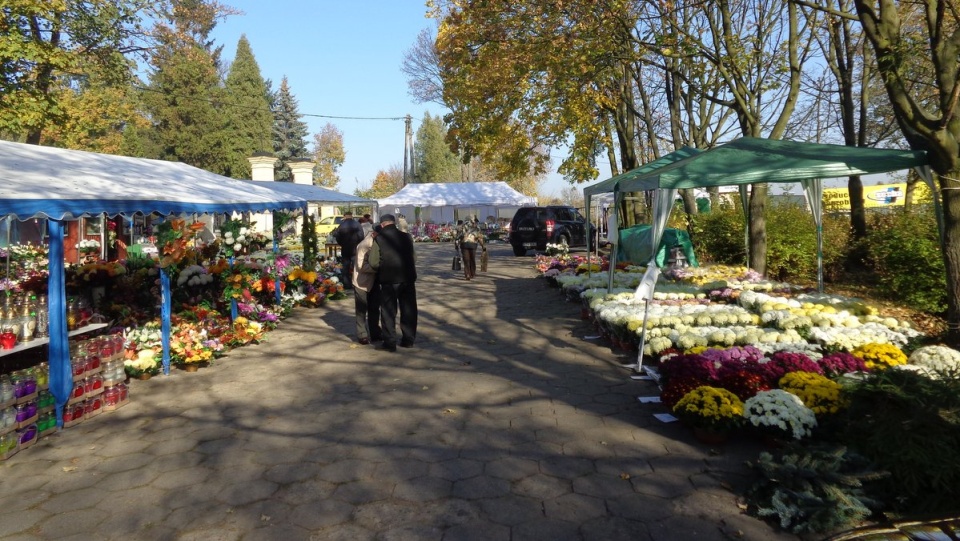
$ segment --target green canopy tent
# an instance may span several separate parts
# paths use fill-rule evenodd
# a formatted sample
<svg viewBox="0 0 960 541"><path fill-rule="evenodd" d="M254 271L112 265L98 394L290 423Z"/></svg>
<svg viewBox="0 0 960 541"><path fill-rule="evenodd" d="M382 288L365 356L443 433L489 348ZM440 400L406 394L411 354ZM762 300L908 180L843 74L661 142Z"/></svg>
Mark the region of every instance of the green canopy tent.
<svg viewBox="0 0 960 541"><path fill-rule="evenodd" d="M747 184L797 182L802 185L817 228L818 250L818 286L822 292L822 179L879 173L916 168L935 194L926 152L866 148L754 138L742 138L657 168L647 173L618 181L613 189L620 192L654 190L654 234L652 240L655 254L678 189L718 186L739 185L743 196ZM652 260L635 294L647 300L651 299L659 273L656 262ZM641 339L641 347L637 364L639 370L644 336Z"/></svg>
<svg viewBox="0 0 960 541"><path fill-rule="evenodd" d="M621 186L626 183L630 183L641 177L669 165L694 156L703 151L690 147L685 147L632 170L613 177L589 187L584 188L586 222L591 224L591 200L595 195L613 192L613 204L615 209L619 207L620 200L623 192L637 190L624 190ZM611 264L609 268L608 283L608 289L612 288L612 282L615 266ZM663 231L654 231L658 243L653 246L652 251L656 254ZM592 237L588 237L588 268L590 268L590 258ZM614 234L611 238L614 244L613 253L617 252L618 235ZM612 231L616 233L617 227Z"/></svg>

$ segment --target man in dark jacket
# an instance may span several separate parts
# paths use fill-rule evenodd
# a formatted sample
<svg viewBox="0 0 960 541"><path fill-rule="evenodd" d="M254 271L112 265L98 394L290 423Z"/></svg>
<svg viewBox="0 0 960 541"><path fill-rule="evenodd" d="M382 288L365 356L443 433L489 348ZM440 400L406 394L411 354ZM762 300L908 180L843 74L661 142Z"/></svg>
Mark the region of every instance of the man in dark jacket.
<svg viewBox="0 0 960 541"><path fill-rule="evenodd" d="M334 237L341 249L342 275L345 289L352 289L352 277L357 245L362 241L365 236L361 225L353 217L351 211L344 212L342 221L333 233Z"/></svg>
<svg viewBox="0 0 960 541"><path fill-rule="evenodd" d="M401 336L399 343L401 347L413 347L416 336L418 313L415 284L417 276L414 245L412 236L399 230L395 225L396 218L389 213L380 217L381 232L376 238L368 256L369 265L377 271L377 278L381 287L381 324L383 343L377 348L389 351L395 351L398 344L396 334L396 316L399 308Z"/></svg>

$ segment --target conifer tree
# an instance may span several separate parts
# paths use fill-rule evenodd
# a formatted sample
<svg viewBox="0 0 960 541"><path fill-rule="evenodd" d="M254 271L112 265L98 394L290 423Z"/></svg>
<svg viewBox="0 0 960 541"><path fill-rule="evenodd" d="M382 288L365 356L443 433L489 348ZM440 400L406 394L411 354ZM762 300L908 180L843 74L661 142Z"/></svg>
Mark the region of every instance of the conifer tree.
<svg viewBox="0 0 960 541"><path fill-rule="evenodd" d="M223 89L219 84L220 54L222 47L214 47L209 36L220 14L218 3L209 4L202 0L177 2L167 20L158 24L159 46L150 60L149 85L142 98L153 124L152 130L147 133L151 141L150 157L178 161L221 174L227 173L226 125L223 113L217 109L223 100Z"/></svg>
<svg viewBox="0 0 960 541"><path fill-rule="evenodd" d="M270 109L270 100L269 91L253 53L249 42L245 35L241 35L237 44L236 55L227 76L225 86L226 97L224 115L227 120L227 130L229 137L227 170L226 175L234 178L247 179L251 178L251 168L248 158L258 151L272 151L271 138L273 115Z"/></svg>
<svg viewBox="0 0 960 541"><path fill-rule="evenodd" d="M418 177L415 182L426 183L461 182L460 160L450 149L446 141L447 137L447 130L440 116L431 116L427 111L417 132L414 147L414 157Z"/></svg>
<svg viewBox="0 0 960 541"><path fill-rule="evenodd" d="M274 155L278 160L276 167L275 179L281 181L292 181L292 174L289 167L288 162L297 159L309 159L306 139L309 132L307 125L302 120L298 108L298 102L289 87L288 80L284 76L274 102L273 144Z"/></svg>

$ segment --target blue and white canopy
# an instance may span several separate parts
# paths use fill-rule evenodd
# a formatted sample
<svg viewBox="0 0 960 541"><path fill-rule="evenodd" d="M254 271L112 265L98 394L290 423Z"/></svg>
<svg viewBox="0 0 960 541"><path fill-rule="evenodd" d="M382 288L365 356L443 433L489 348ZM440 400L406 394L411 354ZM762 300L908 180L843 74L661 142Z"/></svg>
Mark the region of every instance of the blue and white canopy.
<svg viewBox="0 0 960 541"><path fill-rule="evenodd" d="M304 208L307 200L297 195L271 189L270 184L237 180L203 170L183 163L112 155L0 141L0 216L12 215L21 220L32 218L72 219L104 213L110 215L158 212L163 215L174 213L217 213Z"/></svg>

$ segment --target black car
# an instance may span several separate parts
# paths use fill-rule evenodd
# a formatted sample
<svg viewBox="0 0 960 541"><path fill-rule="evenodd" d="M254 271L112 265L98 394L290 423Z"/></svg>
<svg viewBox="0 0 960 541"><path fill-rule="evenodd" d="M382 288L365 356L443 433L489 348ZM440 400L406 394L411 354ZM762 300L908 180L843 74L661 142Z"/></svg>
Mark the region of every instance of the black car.
<svg viewBox="0 0 960 541"><path fill-rule="evenodd" d="M565 206L547 206L545 207L522 207L518 209L509 226L509 241L516 256L522 256L530 249L542 251L546 249L546 244L565 244L569 246L586 246L588 231L593 231L592 227L588 228L586 220L577 208Z"/></svg>

